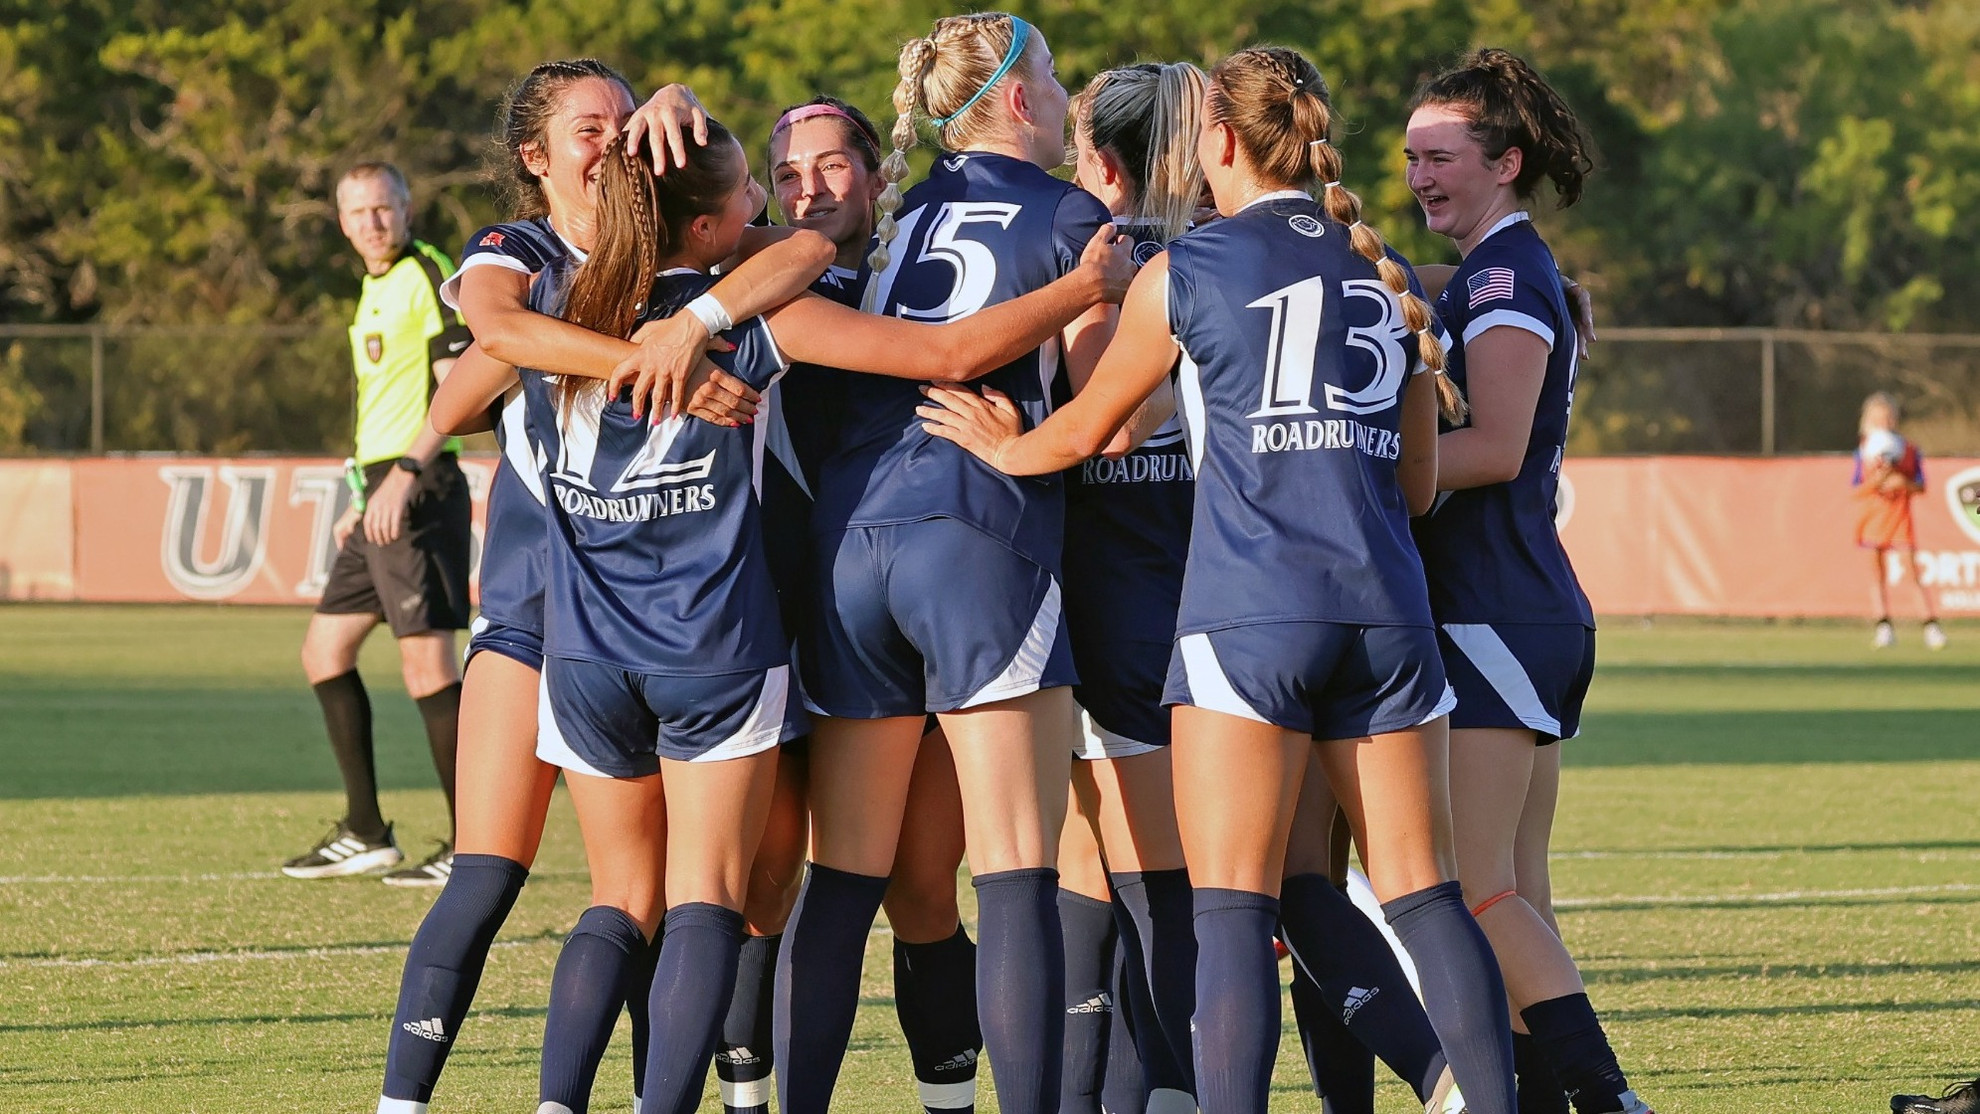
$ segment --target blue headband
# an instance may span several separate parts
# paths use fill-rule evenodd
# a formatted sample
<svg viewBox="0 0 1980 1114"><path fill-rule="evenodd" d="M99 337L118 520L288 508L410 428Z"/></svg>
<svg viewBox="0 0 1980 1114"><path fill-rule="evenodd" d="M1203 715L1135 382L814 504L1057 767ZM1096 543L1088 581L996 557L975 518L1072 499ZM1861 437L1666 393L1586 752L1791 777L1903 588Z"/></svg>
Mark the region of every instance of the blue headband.
<svg viewBox="0 0 1980 1114"><path fill-rule="evenodd" d="M980 89L959 108L950 115L931 121L939 129L956 120L979 100L1011 70L1020 58L1027 43L1031 28L1024 20L1015 16L1010 16L1013 27L1011 44L1000 64Z"/></svg>

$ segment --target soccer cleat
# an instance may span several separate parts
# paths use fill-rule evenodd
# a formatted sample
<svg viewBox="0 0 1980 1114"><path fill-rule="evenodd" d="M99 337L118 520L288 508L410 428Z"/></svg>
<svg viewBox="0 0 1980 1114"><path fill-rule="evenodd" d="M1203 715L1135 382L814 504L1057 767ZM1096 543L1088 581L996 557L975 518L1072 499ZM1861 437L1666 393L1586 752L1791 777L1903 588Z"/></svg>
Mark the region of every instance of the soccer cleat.
<svg viewBox="0 0 1980 1114"><path fill-rule="evenodd" d="M1622 1103L1622 1114L1655 1114L1651 1107L1635 1094L1634 1090L1626 1090L1618 1097Z"/></svg>
<svg viewBox="0 0 1980 1114"><path fill-rule="evenodd" d="M1947 643L1947 636L1936 620L1932 620L1925 623L1923 630L1924 642L1928 649L1936 651L1944 648Z"/></svg>
<svg viewBox="0 0 1980 1114"><path fill-rule="evenodd" d="M405 857L393 840L391 824L387 826L382 842L369 843L355 834L340 820L311 851L286 861L281 868L283 874L293 878L310 879L356 875L393 867Z"/></svg>
<svg viewBox="0 0 1980 1114"><path fill-rule="evenodd" d="M1973 1081L1951 1086L1938 1098L1922 1095L1894 1095L1891 1099L1892 1114L1980 1114L1980 1078Z"/></svg>
<svg viewBox="0 0 1980 1114"><path fill-rule="evenodd" d="M439 887L444 885L451 874L454 853L451 842L441 841L433 854L420 863L388 872L381 878L385 884L402 887Z"/></svg>
<svg viewBox="0 0 1980 1114"><path fill-rule="evenodd" d="M1879 649L1891 647L1895 644L1896 639L1894 627L1888 619L1881 619L1876 625L1873 637L1873 648Z"/></svg>

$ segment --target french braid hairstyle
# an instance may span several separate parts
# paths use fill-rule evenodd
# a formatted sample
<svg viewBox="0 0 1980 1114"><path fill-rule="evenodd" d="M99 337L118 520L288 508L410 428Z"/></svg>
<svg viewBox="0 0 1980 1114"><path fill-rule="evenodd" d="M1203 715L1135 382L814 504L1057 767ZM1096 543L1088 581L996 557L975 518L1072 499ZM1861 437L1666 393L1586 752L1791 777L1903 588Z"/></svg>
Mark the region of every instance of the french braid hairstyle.
<svg viewBox="0 0 1980 1114"><path fill-rule="evenodd" d="M841 128L845 139L857 152L869 172L879 170L882 164L881 141L877 129L870 119L857 107L837 97L821 94L803 103L789 106L779 112L779 121L798 110L821 106L835 111L830 114L841 119Z"/></svg>
<svg viewBox="0 0 1980 1114"><path fill-rule="evenodd" d="M1074 122L1094 149L1111 151L1122 164L1132 183L1132 220L1157 226L1164 241L1175 239L1187 231L1202 194L1203 178L1196 151L1207 79L1201 70L1186 61L1164 64L1144 63L1107 70L1095 76L1074 100Z"/></svg>
<svg viewBox="0 0 1980 1114"><path fill-rule="evenodd" d="M1205 105L1208 122L1228 124L1262 180L1291 187L1320 188L1320 200L1330 217L1347 227L1351 249L1374 265L1381 280L1400 301L1406 326L1416 334L1421 362L1435 374L1440 413L1452 425L1463 422L1469 407L1446 373L1446 352L1434 332L1431 308L1411 289L1408 272L1388 251L1381 233L1362 220L1361 199L1341 184L1342 158L1330 141L1331 109L1326 83L1311 62L1296 51L1278 47L1256 47L1234 53L1213 67Z"/></svg>
<svg viewBox="0 0 1980 1114"><path fill-rule="evenodd" d="M523 159L523 150L533 144L540 148L545 143L547 124L558 108L566 91L581 80L602 79L619 85L635 103L637 99L628 81L613 68L595 59L585 58L541 63L513 85L504 98L497 122L499 138L493 149L491 175L513 220L524 220L546 215L549 209L540 183Z"/></svg>
<svg viewBox="0 0 1980 1114"><path fill-rule="evenodd" d="M677 252L688 226L696 217L718 213L741 183L747 165L731 131L712 118L707 121L707 144L687 146L688 164L655 177L646 152L628 148L623 135L614 137L601 159L596 208L597 230L593 249L571 278L562 314L564 319L610 336L628 339L640 322L663 259ZM560 411L567 414L572 403L585 392L603 390L601 381L565 375L557 388Z"/></svg>
<svg viewBox="0 0 1980 1114"><path fill-rule="evenodd" d="M897 114L890 136L892 148L879 169L886 186L876 202L881 215L875 229L876 245L868 260L875 273L884 270L890 258L889 246L899 231L894 216L902 201L901 184L909 170L906 153L919 142L915 122L917 113L935 119L937 143L945 150L962 150L992 130L1000 110L995 97L977 97L1000 65L1016 34L1014 16L1000 12L983 12L938 19L927 36L909 40L900 51L898 65L899 81L891 99ZM1021 66L1034 73L1043 44L1041 36L1033 35L1025 45ZM950 118L967 104L967 111ZM869 285L869 298L878 287Z"/></svg>
<svg viewBox="0 0 1980 1114"><path fill-rule="evenodd" d="M1567 103L1526 61L1502 49L1485 47L1468 55L1454 67L1434 77L1415 94L1408 106L1411 113L1424 106L1446 106L1459 110L1470 122L1469 133L1489 160L1499 160L1509 148L1519 148L1524 158L1513 187L1522 199L1531 198L1543 178L1553 182L1561 209L1578 202L1586 176L1594 169L1589 138Z"/></svg>

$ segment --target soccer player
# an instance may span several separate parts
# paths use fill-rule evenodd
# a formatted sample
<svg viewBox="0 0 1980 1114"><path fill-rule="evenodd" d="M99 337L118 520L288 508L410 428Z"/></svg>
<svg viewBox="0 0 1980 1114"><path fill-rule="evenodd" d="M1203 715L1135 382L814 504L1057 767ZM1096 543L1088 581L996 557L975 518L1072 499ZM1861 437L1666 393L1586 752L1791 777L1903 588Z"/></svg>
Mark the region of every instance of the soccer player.
<svg viewBox="0 0 1980 1114"><path fill-rule="evenodd" d="M597 1054L635 959L658 928L665 935L651 990L645 1111L686 1111L697 1105L735 981L747 874L768 813L779 743L795 736L788 656L763 547L756 482L768 426L722 427L671 414L656 422L604 391L531 371L523 378L534 427L545 432L551 519L539 755L564 769L584 833L598 898L567 943L552 985L544 1061ZM708 270L731 257L764 198L734 137L711 119L707 146L689 149L687 164L657 178L617 140L600 164L596 247L571 278L563 315L624 338L644 320L707 310ZM1044 291L947 326L918 325L866 315L809 295L723 331L733 349L714 358L759 393L794 361L825 361L917 379L976 375L1031 349L1124 285L1127 258L1096 234L1076 270ZM564 1015L605 1019L599 1026L560 1023ZM574 999L603 1004L605 1009L565 1009Z"/></svg>
<svg viewBox="0 0 1980 1114"><path fill-rule="evenodd" d="M471 339L458 317L439 299L438 288L452 265L444 253L409 236L410 193L403 175L390 164L368 161L346 171L335 191L340 226L367 272L350 335L357 385L355 461L363 471L363 498L354 501L334 526L339 549L302 645L301 662L319 701L346 795L346 814L313 849L283 863L283 873L301 879L361 874L398 865L404 857L379 809L374 764L371 703L357 668L359 650L372 628L385 621L397 642L405 687L419 709L451 818L461 689L453 632L467 625L471 498L457 459L458 442L436 434L427 423L428 400ZM452 867L452 831L427 860L384 876L389 885L440 886Z"/></svg>
<svg viewBox="0 0 1980 1114"><path fill-rule="evenodd" d="M527 424L515 372L475 345L435 395L429 418L437 428L459 433L483 427L488 406L507 395L494 427L503 451L489 495L481 575L481 611L469 643L462 701L458 855L446 885L413 938L390 1040L379 1114L423 1114L473 998L490 944L519 894L537 850L557 769L535 758L539 677L542 658L542 565L547 538L538 439ZM594 234L595 173L606 144L632 109L632 89L618 73L594 59L539 64L512 88L501 113L505 192L517 219L478 231L440 294L509 359L538 361L600 379L610 374L635 346L570 325L529 307L531 277L547 273L556 278L582 260ZM719 305L766 309L798 293L825 262L797 243L761 251L710 292ZM546 1100L576 1102L591 1089L574 1065L554 1065L542 1085ZM675 84L661 90L643 111L672 118L700 108L691 91ZM627 1004L635 1022L634 1093L642 1091L645 996ZM707 330L691 315L683 315L678 343L699 351ZM727 424L728 411L690 406L690 412ZM641 348L670 343L664 327Z"/></svg>
<svg viewBox="0 0 1980 1114"><path fill-rule="evenodd" d="M1182 359L1177 388L1198 484L1191 544L1165 701L1175 706L1171 752L1198 947L1194 1036L1198 1107L1207 1114L1265 1111L1279 1031L1279 983L1271 939L1294 805L1308 760L1318 759L1370 856L1371 883L1424 978L1426 1004L1472 1111L1509 1114L1515 1109L1502 980L1451 876L1444 719L1450 704L1407 516L1430 505L1436 477L1435 413L1462 407L1441 377L1416 374L1442 365L1429 311L1339 178L1324 82L1307 59L1278 47L1233 54L1212 71L1198 153L1222 219L1192 231L1142 267L1123 312L1119 334L1083 392L1028 434L1010 398L935 386L920 413L927 427L1011 475L1041 475L1089 458L1105 446Z"/></svg>
<svg viewBox="0 0 1980 1114"><path fill-rule="evenodd" d="M978 1010L1001 1109L1019 1114L1052 1109L1058 1103L1063 1034L1063 964L1054 864L1064 813L1073 722L1058 576L1064 503L1059 482L1002 477L919 429L915 386L869 375L848 377L843 437L821 476L815 513L822 613L801 654L808 704L823 715L810 741L813 862L785 935L776 1022L781 1108L789 1114L825 1111L851 1032L866 934L888 885L926 715L937 714L958 768L979 913ZM866 305L881 314L913 321L970 320L1067 275L1088 243L1111 236L1105 207L1046 171L1064 162L1066 100L1042 34L1009 14L948 17L901 49L894 126ZM989 375L1042 417L1062 361L1075 383L1083 380L1111 332L1113 311L1100 307ZM900 196L918 115L932 117L942 149L928 179Z"/></svg>
<svg viewBox="0 0 1980 1114"><path fill-rule="evenodd" d="M975 947L960 922L955 875L964 855L961 804L952 760L939 733L926 736L916 755L909 805L884 902L893 936L895 1005L912 1060L921 1102L930 1111L967 1111L974 1107L977 1057L982 1045L975 1007ZM871 270L865 267L881 187L879 134L862 112L837 98L822 96L785 110L773 127L768 151L770 184L787 223L831 238L838 256L813 287L815 294L857 308ZM771 819L752 871L751 900L745 909L748 931L716 1068L727 1114L756 1114L767 1109L775 1059L772 1029L776 956L801 877L810 832L805 810L806 740L796 740L782 752ZM762 405L769 428L762 501L766 547L787 633L797 638L812 620L818 595L810 557L812 492L839 433L845 371L809 364L780 379Z"/></svg>
<svg viewBox="0 0 1980 1114"><path fill-rule="evenodd" d="M1105 1097L1118 1091L1110 1012L1126 1010L1148 1111L1194 1110L1188 1028L1195 958L1188 883L1176 821L1169 754L1170 725L1162 694L1181 593L1194 489L1179 419L1172 415L1127 456L1089 460L1065 473L1067 509L1064 558L1066 626L1079 682L1073 689L1081 722L1066 832L1060 851L1060 911L1067 958L1067 1049L1061 1108L1069 1113L1121 1108ZM1149 258L1188 229L1204 189L1195 154L1205 77L1189 63L1127 66L1097 74L1074 101L1075 180L1109 208L1118 227L1136 242L1137 258ZM1111 995L1116 972L1106 957L1117 949L1129 971L1126 999Z"/></svg>
<svg viewBox="0 0 1980 1114"><path fill-rule="evenodd" d="M1466 900L1493 945L1513 1007L1532 1043L1520 1041L1524 1107L1565 1108L1561 1087L1582 1113L1647 1111L1629 1087L1552 918L1546 852L1559 784L1560 740L1574 737L1594 662L1594 618L1554 527L1554 507L1576 377L1578 340L1553 257L1532 225L1524 205L1543 182L1553 182L1564 206L1578 201L1590 164L1581 127L1566 104L1527 63L1504 51L1487 48L1428 82L1413 98L1406 140L1409 182L1431 230L1451 239L1464 259L1436 299L1439 318L1452 337L1451 372L1473 406L1468 421L1448 424L1439 438L1438 504L1415 524L1447 674L1458 697L1451 719L1451 777L1458 866Z"/></svg>
<svg viewBox="0 0 1980 1114"><path fill-rule="evenodd" d="M1873 552L1873 596L1877 617L1872 647L1883 649L1895 643L1895 630L1891 622L1887 587L1888 553L1899 550L1920 597L1926 618L1923 631L1924 643L1932 650L1943 649L1947 639L1937 620L1930 593L1925 589L1916 557L1916 539L1912 516L1912 500L1926 488L1920 450L1898 433L1899 408L1895 398L1882 390L1867 397L1862 406L1852 482L1862 506L1856 526L1856 544Z"/></svg>

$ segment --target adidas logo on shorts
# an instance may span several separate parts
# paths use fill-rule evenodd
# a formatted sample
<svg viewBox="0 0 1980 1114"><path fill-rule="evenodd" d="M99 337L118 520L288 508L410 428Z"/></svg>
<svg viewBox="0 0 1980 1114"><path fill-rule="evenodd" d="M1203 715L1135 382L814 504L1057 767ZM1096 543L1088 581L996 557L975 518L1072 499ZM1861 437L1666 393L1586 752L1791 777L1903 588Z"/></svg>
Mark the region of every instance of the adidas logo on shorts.
<svg viewBox="0 0 1980 1114"><path fill-rule="evenodd" d="M442 1018L436 1017L431 1019L404 1023L401 1027L407 1032L421 1038L445 1044L449 1039L445 1031Z"/></svg>
<svg viewBox="0 0 1980 1114"><path fill-rule="evenodd" d="M1370 1001L1379 994L1379 988L1370 988L1352 987L1343 1004L1343 1024L1350 1023L1357 1012Z"/></svg>
<svg viewBox="0 0 1980 1114"><path fill-rule="evenodd" d="M1076 1005L1068 1007L1066 1012L1070 1015L1113 1013L1113 1004L1109 995L1104 992L1096 994L1085 1001Z"/></svg>

